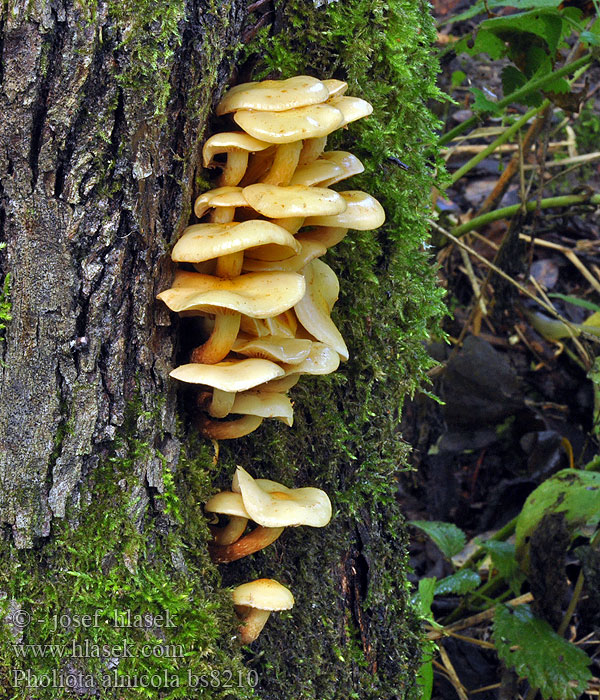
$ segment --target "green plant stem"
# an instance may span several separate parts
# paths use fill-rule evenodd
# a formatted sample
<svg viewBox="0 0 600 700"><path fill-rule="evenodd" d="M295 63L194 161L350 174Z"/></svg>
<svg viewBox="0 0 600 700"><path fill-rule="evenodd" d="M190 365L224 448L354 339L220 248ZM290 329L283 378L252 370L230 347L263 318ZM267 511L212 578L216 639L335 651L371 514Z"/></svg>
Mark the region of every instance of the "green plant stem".
<svg viewBox="0 0 600 700"><path fill-rule="evenodd" d="M513 102L518 102L524 97L535 91L543 88L549 83L570 73L590 63L593 59L593 53L589 52L578 59L565 65L559 69L527 84L512 93L496 103L497 108L499 111ZM440 147L445 145L464 132L472 127L480 120L480 114L475 114L441 137L438 143Z"/></svg>
<svg viewBox="0 0 600 700"><path fill-rule="evenodd" d="M525 206L527 211L533 211L539 206L540 209L546 209L556 207L567 207L579 204L592 204L596 205L600 204L600 194L596 194L591 196L583 195L565 195L546 198L539 201L534 200L527 202ZM489 212L453 229L452 230L453 235L458 237L495 221L505 218L510 218L522 210L523 204L516 204Z"/></svg>
<svg viewBox="0 0 600 700"><path fill-rule="evenodd" d="M541 105L530 110L511 126L508 128L495 140L486 148L472 158L460 168L452 174L451 184L453 184L469 171L492 153L499 147L505 143L524 125L533 117L534 117L550 104L550 100L544 100Z"/></svg>

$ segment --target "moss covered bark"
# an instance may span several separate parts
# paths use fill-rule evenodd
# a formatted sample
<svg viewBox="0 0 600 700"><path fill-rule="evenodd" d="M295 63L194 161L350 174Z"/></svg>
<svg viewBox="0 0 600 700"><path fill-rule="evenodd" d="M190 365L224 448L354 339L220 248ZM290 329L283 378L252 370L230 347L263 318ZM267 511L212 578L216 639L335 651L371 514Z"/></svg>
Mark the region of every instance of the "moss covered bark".
<svg viewBox="0 0 600 700"><path fill-rule="evenodd" d="M428 5L412 0L335 2L317 9L309 0L266 2L250 13L238 2L101 3L49 4L38 2L4 5L2 19L4 109L15 116L3 132L10 145L2 163L3 273L13 277L14 320L7 330L2 371L0 518L5 524L0 550L0 604L6 616L0 639L0 697L46 699L64 695L51 682L71 680L76 692L111 697L403 698L411 695L419 655L417 627L407 597L405 533L395 496L395 477L405 464L406 448L397 430L403 397L421 383L429 363L422 344L442 310L428 258L423 251L434 125L425 101L435 94ZM337 136L335 145L354 151L367 170L349 186L374 193L384 204L389 222L378 232L354 233L327 255L341 280L341 297L334 314L352 357L334 376L304 379L293 391L295 427L265 424L251 437L222 444L216 464L212 446L197 439L185 391L177 395L165 376L177 359L177 327L152 299L171 274L166 251L188 220L193 195L203 187L197 147L212 129L211 110L231 78L287 77L300 72L348 80L351 92L374 103L374 115ZM318 485L331 495L335 517L327 529L290 529L266 551L216 570L205 553L208 534L200 505L214 491L229 484L236 463L253 473L292 485ZM297 604L290 612L272 617L258 642L240 651L227 586L268 575L291 587ZM140 627L119 627L113 621L126 611L146 617ZM37 654L27 644L67 645L67 651ZM84 653L86 641L106 651L98 658ZM26 688L35 679L51 678L49 687ZM132 679L128 687L113 688L116 677ZM18 81L26 67L33 78ZM41 277L44 288L31 298Z"/></svg>

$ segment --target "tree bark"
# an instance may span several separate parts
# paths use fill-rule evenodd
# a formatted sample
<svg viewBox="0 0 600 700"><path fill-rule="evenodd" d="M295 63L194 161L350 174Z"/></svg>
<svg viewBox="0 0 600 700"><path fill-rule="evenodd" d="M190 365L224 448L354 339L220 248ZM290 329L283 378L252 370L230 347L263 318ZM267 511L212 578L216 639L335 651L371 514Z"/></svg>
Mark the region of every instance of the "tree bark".
<svg viewBox="0 0 600 700"><path fill-rule="evenodd" d="M218 670L220 684L203 690L203 697L227 696L226 674L258 670L260 697L406 697L418 659L416 625L408 606L404 572L406 549L400 514L394 504L393 469L402 467L404 450L396 432L402 393L420 381L427 363L420 346L429 324L439 313L439 299L419 247L425 229L418 207L428 188L424 142L431 139L432 123L422 100L432 89L433 65L423 62L431 29L424 5L353 1L320 8L309 0L264 2L186 0L9 0L3 4L0 26L0 144L0 263L10 291L11 315L0 349L0 619L5 602L5 644L84 641L86 628L74 624L75 616L113 608L153 612L150 632L159 640L185 643L194 676ZM406 90L412 131L401 136L417 174L392 204L406 213L391 214L414 237L401 245L397 234L360 236L332 257L343 280L339 317L356 348L386 345L386 357L354 359L336 378L307 383L294 394L298 419L292 429L268 425L253 437L223 445L216 465L211 445L195 438L192 402L167 378L182 345L177 322L154 297L168 285L173 271L167 251L189 221L193 197L202 191L201 144L216 127L212 110L229 83L278 68L284 78L297 71L353 79L342 60L352 56L353 33L357 44L355 77L381 62L374 37L384 46L387 30L391 37L410 34L412 44L393 57L417 83ZM199 503L227 483L237 462L262 477L338 490L332 496L338 515L325 534L295 530L256 558L223 568L223 581L205 553L209 536ZM270 623L252 652L241 652L235 642L235 618L224 587L273 573L294 590L298 611ZM70 625L35 629L14 616L27 605L69 615ZM0 673L8 697L32 697L13 672L14 648ZM397 155L378 134L377 164L369 170L393 181L398 176L384 155ZM39 676L51 668L104 670L90 661L30 661ZM171 605L179 616L174 634L156 620ZM359 320L352 310L381 295L383 304ZM113 697L87 685L79 678L76 693ZM252 692L246 676L231 692L244 698ZM59 697L63 691L46 688L33 697ZM350 135L366 157L370 141ZM162 688L155 697L185 697L191 683L177 696ZM138 697L142 691L129 688L117 697ZM358 250L360 269L345 255ZM121 640L113 628L106 640ZM315 43L321 30L328 44Z"/></svg>

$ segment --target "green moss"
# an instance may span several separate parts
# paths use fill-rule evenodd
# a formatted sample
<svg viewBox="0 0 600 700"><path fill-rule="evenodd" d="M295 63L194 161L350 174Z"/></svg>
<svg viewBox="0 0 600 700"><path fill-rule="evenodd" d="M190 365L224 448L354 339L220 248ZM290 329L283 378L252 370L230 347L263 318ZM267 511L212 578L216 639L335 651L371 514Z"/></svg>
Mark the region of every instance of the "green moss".
<svg viewBox="0 0 600 700"><path fill-rule="evenodd" d="M219 575L207 556L206 543L210 535L199 514L199 504L208 497L210 486L208 472L211 462L205 449L192 460L183 458L177 468L176 481L167 477L165 493L155 495L155 517L144 521L141 535L134 523L137 507L133 477L135 463L157 451L134 436L138 413L130 409L124 436L117 441L114 453L97 468L80 496L86 507L62 521L55 521L52 541L41 549L16 550L0 543L0 618L18 608L31 617L20 638L11 636L4 627L0 639L0 679L5 692L0 697L31 698L31 688L24 687L27 681L50 684L34 691L39 700L53 699L68 691L56 690L56 682L91 684L91 673L107 685L96 698L167 698L190 697L190 677L216 683L207 697L218 698L227 696L226 680L235 687L236 697L251 697L253 692L233 641L236 624L228 592L220 588ZM123 625L152 617L152 622L141 627ZM192 514L196 525L186 533L183 527ZM126 687L115 692L115 681ZM14 675L19 668L30 676Z"/></svg>
<svg viewBox="0 0 600 700"><path fill-rule="evenodd" d="M185 18L185 0L111 0L108 4L109 17L115 21L121 29L118 47L122 53L117 72L117 78L122 88L135 90L154 106L154 115L164 115L171 88L170 77L175 51L180 44L182 34L180 24Z"/></svg>
<svg viewBox="0 0 600 700"><path fill-rule="evenodd" d="M7 324L12 320L12 316L11 312L12 308L12 304L10 298L11 274L7 272L0 287L0 348L4 341L4 334L7 328ZM0 250L7 245L4 243L0 243Z"/></svg>

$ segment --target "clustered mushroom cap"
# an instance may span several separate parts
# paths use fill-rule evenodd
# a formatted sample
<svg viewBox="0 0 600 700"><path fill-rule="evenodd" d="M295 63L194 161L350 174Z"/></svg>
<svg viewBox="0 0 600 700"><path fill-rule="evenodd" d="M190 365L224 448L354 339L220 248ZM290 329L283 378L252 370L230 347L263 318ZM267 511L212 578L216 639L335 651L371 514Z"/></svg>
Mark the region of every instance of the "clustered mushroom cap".
<svg viewBox="0 0 600 700"><path fill-rule="evenodd" d="M273 271L298 272L308 265L312 260L321 256L326 252L327 248L321 241L310 238L303 238L301 233L296 239L301 245L301 251L296 255L280 260L259 260L248 257L244 257L243 270L248 272Z"/></svg>
<svg viewBox="0 0 600 700"><path fill-rule="evenodd" d="M176 262L185 262L196 263L238 252L254 247L269 244L276 244L282 248L282 256L287 257L299 253L301 249L300 245L291 234L281 227L269 222L260 220L252 220L239 223L234 222L223 224L196 224L187 228L172 250L172 260Z"/></svg>
<svg viewBox="0 0 600 700"><path fill-rule="evenodd" d="M309 216L305 221L305 226L345 227L360 230L372 230L380 227L385 222L385 213L380 203L373 197L367 193L360 191L347 191L339 193L347 202L347 207L341 214L322 216Z"/></svg>
<svg viewBox="0 0 600 700"><path fill-rule="evenodd" d="M336 79L326 79L322 81L328 89L329 95L329 99L337 95L341 95L345 93L348 87L347 82Z"/></svg>
<svg viewBox="0 0 600 700"><path fill-rule="evenodd" d="M330 521L332 513L331 503L326 493L319 489L311 487L291 489L275 482L277 490L267 491L241 467L238 466L232 487L234 491L239 488L246 510L253 521L265 527L271 527L307 525L315 527L323 527Z"/></svg>
<svg viewBox="0 0 600 700"><path fill-rule="evenodd" d="M271 218L281 218L323 216L329 216L342 213L347 207L345 199L335 191L330 189L300 185L292 185L284 187L263 183L259 183L243 188L244 197L250 206L263 216Z"/></svg>
<svg viewBox="0 0 600 700"><path fill-rule="evenodd" d="M184 364L171 371L170 376L177 380L189 383L205 385L215 387L226 392L236 392L245 391L263 383L284 375L285 371L278 365L267 360L256 358L250 358L244 360L228 361L217 363L212 365L195 363Z"/></svg>
<svg viewBox="0 0 600 700"><path fill-rule="evenodd" d="M275 580L263 578L237 586L232 593L233 603L237 606L245 606L261 610L276 611L287 610L292 608L294 604L294 598L290 590Z"/></svg>
<svg viewBox="0 0 600 700"><path fill-rule="evenodd" d="M335 274L326 264L319 260L314 260L302 271L306 281L306 293L294 307L297 318L302 325L310 334L336 351L342 359L347 360L349 356L348 350L344 340L330 316L331 310L336 299L339 288Z"/></svg>
<svg viewBox="0 0 600 700"><path fill-rule="evenodd" d="M221 166L222 164L214 162L215 155L237 151L252 153L261 151L271 146L271 144L257 139L242 131L238 132L223 132L215 134L206 141L203 147L203 163L206 168Z"/></svg>
<svg viewBox="0 0 600 700"><path fill-rule="evenodd" d="M243 130L258 139L267 142L279 144L325 136L340 127L344 121L344 117L341 111L335 107L323 103L290 109L284 112L263 112L248 110L240 110L234 113L234 120Z"/></svg>
<svg viewBox="0 0 600 700"><path fill-rule="evenodd" d="M211 207L244 207L248 205L242 194L242 188L235 186L224 186L207 191L197 197L194 206L194 213L200 219Z"/></svg>
<svg viewBox="0 0 600 700"><path fill-rule="evenodd" d="M328 99L331 94L324 82L310 76L295 76L285 80L269 80L239 84L228 91L217 107L216 112L219 116L242 109L249 110L280 112L299 107L321 103Z"/></svg>
<svg viewBox="0 0 600 700"><path fill-rule="evenodd" d="M366 101L360 98L347 96L337 96L328 101L328 104L338 109L343 114L343 121L340 127L346 126L347 124L362 118L368 116L372 113L373 109L372 105Z"/></svg>
<svg viewBox="0 0 600 700"><path fill-rule="evenodd" d="M276 362L297 365L309 356L312 344L310 340L272 336L264 338L257 338L240 334L231 348L233 352L251 357L262 358Z"/></svg>
<svg viewBox="0 0 600 700"><path fill-rule="evenodd" d="M266 272L248 273L230 279L211 276L200 273L188 272L186 276L186 286L175 286L160 293L158 297L173 311L195 311L200 313L219 314L234 312L257 318L267 318L282 313L301 300L305 293L305 283L301 274L282 272Z"/></svg>
<svg viewBox="0 0 600 700"><path fill-rule="evenodd" d="M231 409L231 414L241 414L258 416L262 418L275 418L280 420L290 427L293 425L293 408L290 400L284 393L253 391L245 391L240 393L237 393Z"/></svg>

